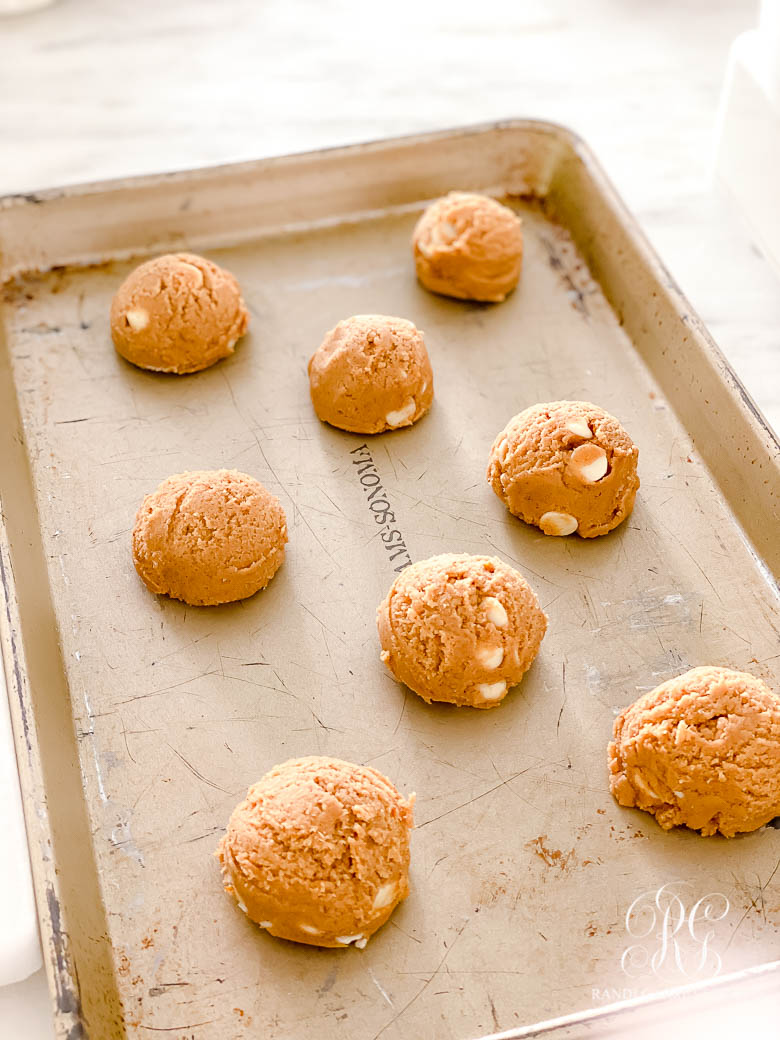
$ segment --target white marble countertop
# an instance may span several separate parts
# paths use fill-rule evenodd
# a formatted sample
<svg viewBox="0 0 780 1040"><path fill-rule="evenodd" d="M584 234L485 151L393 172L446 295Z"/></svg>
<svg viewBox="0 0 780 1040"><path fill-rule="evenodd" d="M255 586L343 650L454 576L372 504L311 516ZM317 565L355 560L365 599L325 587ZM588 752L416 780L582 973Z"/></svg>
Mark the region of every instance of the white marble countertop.
<svg viewBox="0 0 780 1040"><path fill-rule="evenodd" d="M716 113L729 45L736 35L755 23L758 5L740 0L679 0L675 4L616 0L485 0L480 4L396 0L391 8L353 0L193 0L186 2L60 0L51 9L0 21L0 192L261 156L523 114L560 121L576 129L589 143L772 424L780 429L780 285L751 242L738 214L712 190L710 179Z"/></svg>
<svg viewBox="0 0 780 1040"><path fill-rule="evenodd" d="M47 11L0 19L0 193L257 157L511 116L543 117L572 126L589 143L774 428L780 430L780 283L751 240L739 214L712 188L710 175L717 109L729 46L736 35L755 23L758 5L740 0L678 0L674 3L633 0L483 0L481 4L404 0L385 5L345 0L169 0L134 0L61 0ZM0 1035L11 1035L8 1005L0 994Z"/></svg>

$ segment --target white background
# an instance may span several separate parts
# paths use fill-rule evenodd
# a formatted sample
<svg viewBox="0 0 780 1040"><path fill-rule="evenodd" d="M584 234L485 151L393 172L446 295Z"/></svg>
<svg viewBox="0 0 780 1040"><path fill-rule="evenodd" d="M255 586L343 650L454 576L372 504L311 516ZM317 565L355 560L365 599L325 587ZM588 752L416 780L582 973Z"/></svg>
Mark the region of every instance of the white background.
<svg viewBox="0 0 780 1040"><path fill-rule="evenodd" d="M331 0L62 0L51 8L31 15L0 18L0 193L261 156L511 116L533 116L567 123L586 139L775 428L780 428L780 285L730 204L712 189L710 175L717 107L730 43L738 33L756 24L758 3L735 0L483 0L390 0L386 2ZM0 1035L37 1038L47 1009L40 979L0 994Z"/></svg>

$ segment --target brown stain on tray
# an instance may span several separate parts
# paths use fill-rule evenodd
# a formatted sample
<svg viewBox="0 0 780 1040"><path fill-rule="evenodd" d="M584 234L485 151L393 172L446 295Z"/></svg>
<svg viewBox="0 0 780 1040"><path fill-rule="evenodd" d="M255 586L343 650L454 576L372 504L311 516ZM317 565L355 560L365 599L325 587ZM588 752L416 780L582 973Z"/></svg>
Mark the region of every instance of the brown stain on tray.
<svg viewBox="0 0 780 1040"><path fill-rule="evenodd" d="M525 844L525 848L531 851L544 862L547 867L554 867L564 872L576 865L576 855L574 847L567 852L551 847L547 834L541 834Z"/></svg>

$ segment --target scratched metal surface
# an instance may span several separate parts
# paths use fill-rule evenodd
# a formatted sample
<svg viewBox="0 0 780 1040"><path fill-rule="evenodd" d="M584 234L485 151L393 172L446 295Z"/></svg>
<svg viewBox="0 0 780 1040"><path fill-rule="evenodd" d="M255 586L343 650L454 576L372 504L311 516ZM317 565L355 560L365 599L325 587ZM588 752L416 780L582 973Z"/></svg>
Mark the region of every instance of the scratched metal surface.
<svg viewBox="0 0 780 1040"><path fill-rule="evenodd" d="M107 330L108 301L130 267L123 263L22 277L6 289L5 336L26 442L77 741L100 890L85 894L105 907L104 927L89 938L110 953L127 1035L214 1038L331 1036L396 1040L421 1035L464 1038L537 1021L712 973L746 967L780 957L780 835L772 828L732 841L663 832L645 815L619 809L608 794L605 752L615 714L641 692L690 666L708 661L747 668L777 683L776 601L682 425L640 360L568 238L535 204L516 203L525 220L526 257L521 287L503 306L485 307L432 297L415 285L408 244L416 213L379 213L355 222L267 237L209 254L237 274L252 312L252 330L231 359L186 380L156 376L126 366L112 351ZM497 711L473 712L426 705L382 673L373 615L400 562L386 550L354 462L365 439L326 428L312 416L304 365L325 331L346 314L372 311L408 316L425 331L435 373L436 399L430 415L413 428L368 440L368 450L412 560L451 550L495 553L512 563L531 581L551 619L540 657L525 680ZM213 851L229 813L248 785L279 760L315 752L374 764L417 799L410 897L364 951L318 951L276 941L253 927L222 893ZM149 595L134 574L128 542L141 497L173 471L225 466L257 476L283 500L290 526L289 557L268 590L239 605L199 610ZM640 446L641 489L633 515L617 532L599 540L548 539L509 517L483 480L489 445L509 416L532 402L555 398L591 398L619 416ZM631 902L671 882L688 882L679 899L686 911L711 892L729 900L700 965L701 944L681 941L681 962L627 975L623 953L641 942L625 930Z"/></svg>

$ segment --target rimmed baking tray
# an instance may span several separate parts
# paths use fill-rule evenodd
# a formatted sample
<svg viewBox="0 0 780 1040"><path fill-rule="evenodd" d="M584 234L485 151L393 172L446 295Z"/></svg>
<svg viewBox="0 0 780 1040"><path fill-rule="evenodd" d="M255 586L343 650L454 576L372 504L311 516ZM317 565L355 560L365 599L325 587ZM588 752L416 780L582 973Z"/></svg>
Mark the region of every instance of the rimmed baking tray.
<svg viewBox="0 0 780 1040"><path fill-rule="evenodd" d="M467 1037L505 1030L591 1030L602 1006L730 972L745 973L780 956L780 838L772 827L732 841L661 830L646 815L619 809L608 794L605 752L615 713L644 690L694 664L713 662L750 670L778 686L778 443L578 138L558 126L521 121L253 163L9 198L0 203L0 270L4 279L0 384L3 652L15 722L42 932L60 1036L291 1037ZM417 800L411 896L364 951L319 951L273 940L253 927L221 892L213 850L231 809L249 784L279 759L319 752L377 765ZM384 675L378 660L373 611L403 562L452 550L497 553L527 575L551 618L542 653L524 682L498 710L483 713L426 705ZM149 595L134 574L128 544L134 513L143 495L171 472L221 465L252 472L283 499L292 535L287 562L267 591L240 605L200 610ZM590 398L620 416L640 447L641 491L632 517L617 532L598 540L550 539L510 518L483 479L489 444L508 417L533 401ZM181 246L207 252L237 274L252 314L251 333L228 362L181 380L133 370L113 353L106 324L110 298L135 257ZM325 331L346 314L373 311L407 316L425 330L437 381L434 408L415 428L365 440L320 425L311 412L304 364ZM452 188L484 190L510 201L525 220L526 254L522 285L501 307L435 298L415 284L409 234L426 201ZM369 457L408 557L386 550L361 478ZM530 1027L568 1013L568 1024Z"/></svg>

